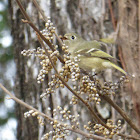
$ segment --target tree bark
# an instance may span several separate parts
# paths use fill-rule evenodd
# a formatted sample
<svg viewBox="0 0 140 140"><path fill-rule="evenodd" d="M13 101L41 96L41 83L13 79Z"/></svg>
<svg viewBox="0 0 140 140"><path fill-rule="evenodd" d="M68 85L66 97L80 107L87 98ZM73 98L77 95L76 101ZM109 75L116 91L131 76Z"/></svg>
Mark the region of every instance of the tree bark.
<svg viewBox="0 0 140 140"><path fill-rule="evenodd" d="M21 19L25 19L24 18L19 8L15 2L16 1L13 1L9 0L9 8L11 16L11 20L12 30L11 32L13 37L14 57L14 58L16 65L16 71L15 86L15 90L14 92L17 97L22 100L36 108L38 107L39 97L41 90L40 86L36 83L36 78L33 78L34 72L33 65L36 65L33 59L28 58L21 55L21 51L25 49L28 49L32 47L36 48L38 44L35 41L31 36L33 34L31 30L28 26L21 22ZM32 117L25 119L24 116L24 112L28 111L26 108L18 104L16 104L16 115L18 123L17 132L17 139L20 140L29 140L33 139L36 140L38 139L39 131L38 123L37 119ZM29 6L29 1L27 0L21 0L21 1L25 8ZM34 19L37 24L38 15L34 10L34 14L32 14L32 18L34 18ZM28 63L32 63L31 65L29 64L28 66ZM30 8L33 6L32 4Z"/></svg>
<svg viewBox="0 0 140 140"><path fill-rule="evenodd" d="M121 0L118 2L119 6L119 27L118 42L119 46L121 46L120 55L122 59L123 57L123 64L125 67L126 71L130 74L134 74L135 76L134 78L130 77L130 84L129 88L127 92L131 92L130 93L132 97L133 105L134 105L133 107L135 111L137 118L136 118L139 125L137 126L140 126L140 85L139 87L140 79L140 54L139 56L140 48L139 39L140 33L139 31L140 23L138 19L138 16L140 13L138 13L138 9L139 9L137 0Z"/></svg>

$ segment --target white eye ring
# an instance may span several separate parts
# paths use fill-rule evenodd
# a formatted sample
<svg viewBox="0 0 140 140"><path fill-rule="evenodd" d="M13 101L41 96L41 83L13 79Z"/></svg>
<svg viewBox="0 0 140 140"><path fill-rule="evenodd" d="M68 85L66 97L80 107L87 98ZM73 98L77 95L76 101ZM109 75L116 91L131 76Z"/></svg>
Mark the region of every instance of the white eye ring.
<svg viewBox="0 0 140 140"><path fill-rule="evenodd" d="M71 38L73 41L76 37L75 36L71 36Z"/></svg>

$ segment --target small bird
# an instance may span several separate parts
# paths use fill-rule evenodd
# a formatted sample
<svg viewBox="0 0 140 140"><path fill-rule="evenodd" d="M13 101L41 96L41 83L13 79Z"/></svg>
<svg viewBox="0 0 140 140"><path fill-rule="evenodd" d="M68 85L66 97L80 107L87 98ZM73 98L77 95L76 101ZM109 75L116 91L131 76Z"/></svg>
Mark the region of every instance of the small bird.
<svg viewBox="0 0 140 140"><path fill-rule="evenodd" d="M80 68L86 71L92 71L96 73L103 71L104 69L113 68L117 69L118 70L124 74L127 75L127 74L122 68L115 64L115 60L117 60L112 56L101 50L104 43L95 40L91 41L87 41L85 40L77 34L75 33L66 33L62 39L66 46L68 46L68 50L71 55L71 58L75 60L77 60L77 62Z"/></svg>

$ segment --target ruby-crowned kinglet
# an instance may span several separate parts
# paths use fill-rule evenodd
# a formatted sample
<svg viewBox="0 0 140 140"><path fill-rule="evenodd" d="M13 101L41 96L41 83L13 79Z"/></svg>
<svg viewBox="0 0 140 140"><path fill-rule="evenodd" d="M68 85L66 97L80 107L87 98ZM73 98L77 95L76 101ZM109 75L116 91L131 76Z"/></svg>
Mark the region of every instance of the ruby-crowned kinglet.
<svg viewBox="0 0 140 140"><path fill-rule="evenodd" d="M105 52L101 50L102 43L98 41L95 40L91 41L87 41L85 40L81 37L75 33L66 33L62 39L66 46L68 46L68 50L71 55L71 58L77 60L77 62L80 68L84 69L83 70L96 72L97 73L105 69L112 68L114 68L120 71L124 74L126 75L127 73L121 68L114 63L115 58Z"/></svg>

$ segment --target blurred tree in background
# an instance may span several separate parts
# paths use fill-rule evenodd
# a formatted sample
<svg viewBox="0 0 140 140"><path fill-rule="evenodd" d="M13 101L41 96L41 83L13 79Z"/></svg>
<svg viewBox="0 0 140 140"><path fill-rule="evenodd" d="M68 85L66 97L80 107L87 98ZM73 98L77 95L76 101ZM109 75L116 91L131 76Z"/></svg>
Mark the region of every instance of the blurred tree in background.
<svg viewBox="0 0 140 140"><path fill-rule="evenodd" d="M10 28L11 30L11 23L10 25L8 6L8 1L3 0L1 1L0 2L0 82L7 86L10 90L11 91L12 91L14 84L15 68L15 64L13 58L13 50L11 33ZM0 139L6 139L13 138L14 140L16 124L14 110L14 103L13 101L7 102L8 101L6 98L5 94L0 90L0 129ZM6 133L9 133L9 137L8 134L6 137Z"/></svg>

